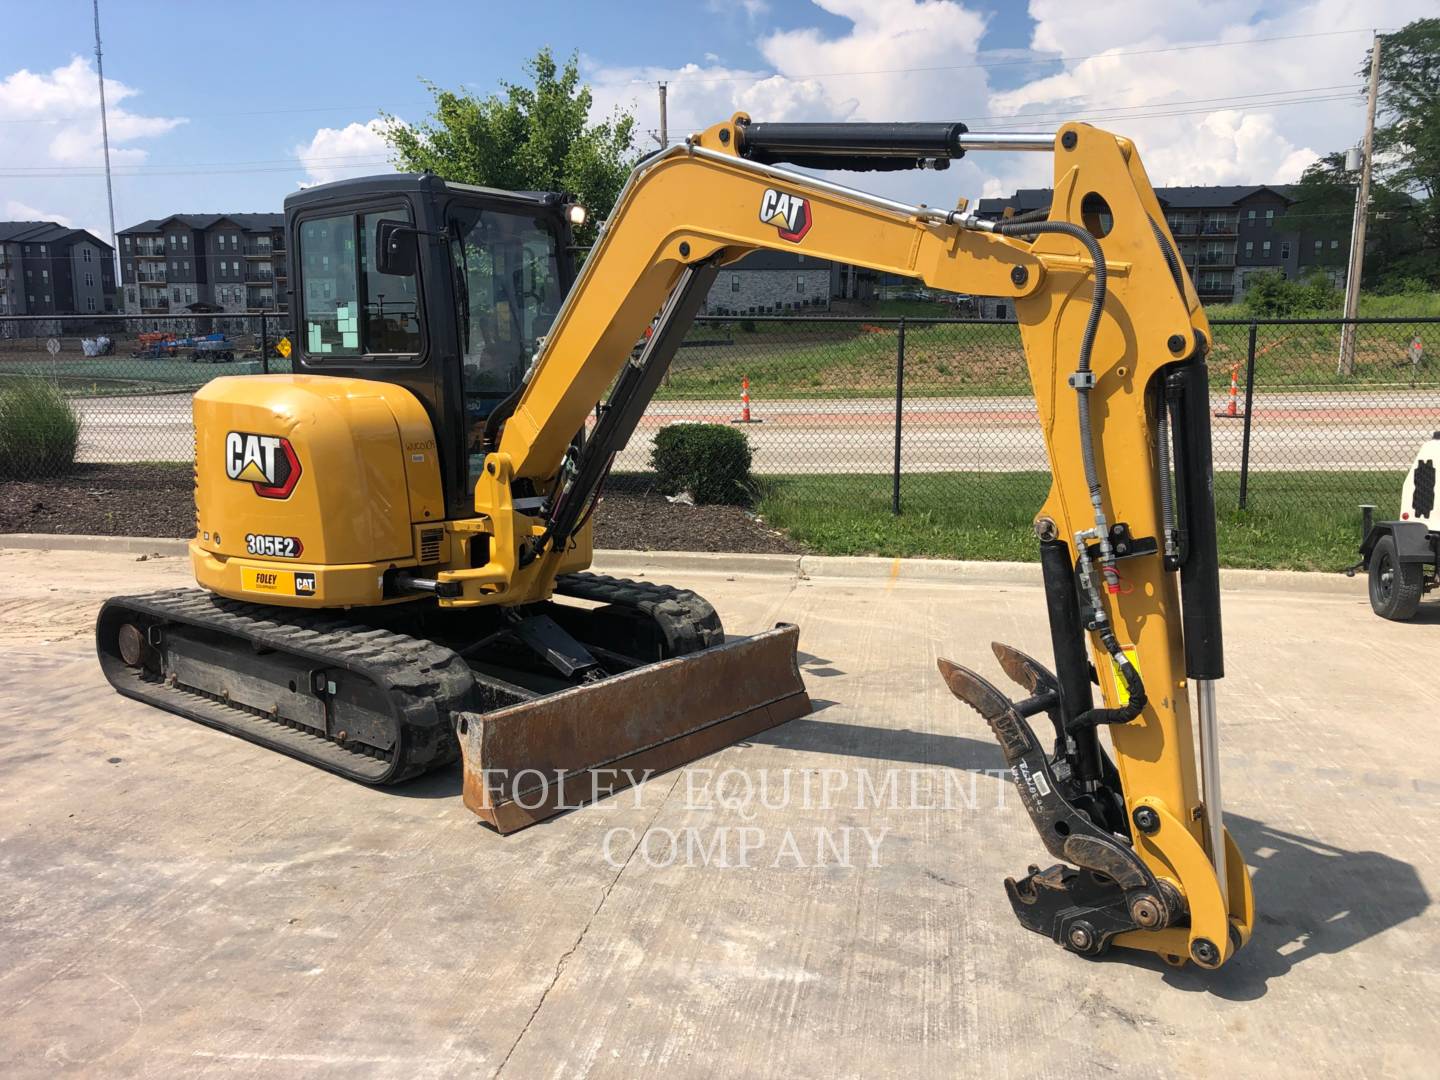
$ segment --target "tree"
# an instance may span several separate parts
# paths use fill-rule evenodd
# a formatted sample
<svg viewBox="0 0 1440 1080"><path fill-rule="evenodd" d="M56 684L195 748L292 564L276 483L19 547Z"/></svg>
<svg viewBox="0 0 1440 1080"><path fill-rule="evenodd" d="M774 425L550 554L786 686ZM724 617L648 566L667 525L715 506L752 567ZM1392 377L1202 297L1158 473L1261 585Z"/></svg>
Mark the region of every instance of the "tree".
<svg viewBox="0 0 1440 1080"><path fill-rule="evenodd" d="M1425 249L1425 204L1384 178L1372 178L1363 287L1376 292L1397 292L1407 283L1429 276L1440 285L1440 267ZM1289 192L1295 201L1287 214L1304 219L1307 231L1349 238L1360 173L1344 169L1344 153L1334 151L1311 164Z"/></svg>
<svg viewBox="0 0 1440 1080"><path fill-rule="evenodd" d="M1376 168L1389 182L1433 205L1440 194L1440 18L1419 19L1384 37L1381 50L1378 110L1380 121L1375 132Z"/></svg>
<svg viewBox="0 0 1440 1080"><path fill-rule="evenodd" d="M578 56L573 53L561 69L547 47L525 63L534 85L501 83L502 93L479 98L467 92L446 90L426 81L436 103L430 119L413 127L386 113L383 134L393 151L395 164L405 171L430 171L446 179L510 190L545 190L570 192L591 211L588 224L578 233L581 244L593 237L595 224L609 213L636 159L633 116L618 109L608 120L591 123L592 94L579 78Z"/></svg>
<svg viewBox="0 0 1440 1080"><path fill-rule="evenodd" d="M1390 208L1392 221L1398 220L1411 235L1412 246L1384 268L1390 281L1425 280L1431 287L1440 286L1440 17L1415 20L1395 33L1384 35L1380 53L1378 121L1375 133L1375 169L1393 196L1410 197L1411 205ZM1383 208L1377 203L1370 209L1378 218Z"/></svg>

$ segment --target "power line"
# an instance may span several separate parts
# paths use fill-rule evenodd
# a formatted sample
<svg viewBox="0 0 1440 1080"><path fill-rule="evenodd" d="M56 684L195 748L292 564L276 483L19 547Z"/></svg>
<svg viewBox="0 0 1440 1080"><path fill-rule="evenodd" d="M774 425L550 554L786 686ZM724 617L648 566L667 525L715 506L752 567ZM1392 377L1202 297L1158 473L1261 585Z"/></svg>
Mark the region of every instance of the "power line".
<svg viewBox="0 0 1440 1080"><path fill-rule="evenodd" d="M1017 113L965 118L967 123L993 123L1032 124L1037 121L1050 121L1160 118L1218 111L1243 111L1299 104L1348 99L1350 94L1324 94L1325 91L1359 89L1351 84L1333 84L1325 86L1252 92L1245 94L1120 106L1102 106L1088 112L1079 108L1056 113ZM286 172L318 163L330 168L363 167L388 164L388 160L358 155L308 156L303 163L291 158L255 159L230 162L180 162L145 165L122 166L118 176L206 175L225 175L229 173ZM12 166L0 172L0 178L53 178L71 175L97 176L97 166ZM683 137L668 140L671 144L683 142ZM1202 108L1179 108L1193 105L1206 106ZM254 168L258 166L276 166L272 168Z"/></svg>
<svg viewBox="0 0 1440 1080"><path fill-rule="evenodd" d="M703 78L680 75L669 77L670 84L751 83L777 77L794 80L891 74L904 74L966 70L984 70L1008 67L1079 63L1087 60L1129 56L1152 55L1209 49L1237 47L1372 32L1371 28L1350 29L1230 41L1216 41L1138 50L1117 50L1071 57L1058 57L952 65L804 73L786 73L774 72L756 75ZM630 84L650 84L654 79L638 78L629 80Z"/></svg>

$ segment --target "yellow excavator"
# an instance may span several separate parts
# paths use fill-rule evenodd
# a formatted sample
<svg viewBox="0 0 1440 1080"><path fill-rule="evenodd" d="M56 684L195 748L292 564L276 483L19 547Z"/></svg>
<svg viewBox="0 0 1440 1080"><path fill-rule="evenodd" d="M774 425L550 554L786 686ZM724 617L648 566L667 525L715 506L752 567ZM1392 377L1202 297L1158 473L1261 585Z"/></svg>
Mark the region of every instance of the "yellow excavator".
<svg viewBox="0 0 1440 1080"><path fill-rule="evenodd" d="M195 395L196 536L189 546L199 588L109 599L96 623L99 661L117 691L363 782L389 785L462 757L465 805L505 833L809 712L792 626L728 639L713 608L694 592L591 574L591 517L615 455L625 446L720 268L757 249L783 250L902 275L937 289L1008 298L1017 315L1054 483L1035 520L1055 669L997 643L999 667L1023 689L1016 701L970 669L942 659L941 676L992 728L1043 844L1060 863L1005 883L1019 921L1073 952L1094 957L1116 944L1215 969L1247 941L1255 916L1245 860L1222 825L1214 683L1223 674L1206 366L1210 330L1133 144L1079 122L1045 135L973 133L960 123L776 124L739 114L639 163L577 275L572 230L586 211L563 194L497 191L415 174L352 180L307 189L286 199L295 374L216 378ZM1055 196L1047 211L990 222L968 209L903 204L786 167L856 171L946 167L967 151L1052 152ZM1043 713L1052 729L1043 740L1029 721Z"/></svg>

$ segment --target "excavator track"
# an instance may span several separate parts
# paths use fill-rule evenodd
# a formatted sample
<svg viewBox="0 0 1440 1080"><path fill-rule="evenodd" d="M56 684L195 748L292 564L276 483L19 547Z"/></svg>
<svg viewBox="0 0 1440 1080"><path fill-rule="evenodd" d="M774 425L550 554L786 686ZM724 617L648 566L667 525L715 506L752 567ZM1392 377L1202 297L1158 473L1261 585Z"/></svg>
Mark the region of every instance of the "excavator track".
<svg viewBox="0 0 1440 1080"><path fill-rule="evenodd" d="M435 643L337 618L329 613L298 613L231 600L195 588L109 598L97 619L97 651L102 669L118 692L370 785L394 784L459 757L449 713L458 708L492 708L525 700L524 691L478 677L455 652Z"/></svg>
<svg viewBox="0 0 1440 1080"><path fill-rule="evenodd" d="M657 583L644 582L587 572L562 575L557 578L554 590L558 595L601 603L627 609L650 620L663 641L663 655L654 656L657 660L686 654L724 643L725 633L720 618L708 601L691 591Z"/></svg>
<svg viewBox="0 0 1440 1080"><path fill-rule="evenodd" d="M494 670L452 635L430 640L431 627L423 614L397 627L358 622L325 611L307 612L245 603L193 588L108 599L97 620L97 651L102 669L118 692L366 784L388 786L460 757L459 721L530 704L534 716L553 691L538 685L533 671ZM552 603L542 606L581 640L606 643L611 657L625 661L612 677L725 645L724 629L714 608L696 593L666 585L577 572L557 579L556 596L591 602L595 608ZM648 703L632 702L636 717L646 713ZM388 609L370 613L379 621Z"/></svg>

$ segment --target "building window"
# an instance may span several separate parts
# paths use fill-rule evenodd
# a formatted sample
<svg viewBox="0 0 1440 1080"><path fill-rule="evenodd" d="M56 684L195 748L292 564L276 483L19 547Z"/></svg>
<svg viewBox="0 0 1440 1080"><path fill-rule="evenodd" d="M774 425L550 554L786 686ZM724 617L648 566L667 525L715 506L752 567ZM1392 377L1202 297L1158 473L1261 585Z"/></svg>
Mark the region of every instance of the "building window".
<svg viewBox="0 0 1440 1080"><path fill-rule="evenodd" d="M177 272L178 264L176 260L170 260L170 270L172 274Z"/></svg>
<svg viewBox="0 0 1440 1080"><path fill-rule="evenodd" d="M185 290L185 298L187 303L193 303L195 298L194 289L187 286Z"/></svg>
<svg viewBox="0 0 1440 1080"><path fill-rule="evenodd" d="M1265 258L1269 258L1271 251L1271 242L1267 240L1262 243L1262 254Z"/></svg>
<svg viewBox="0 0 1440 1080"><path fill-rule="evenodd" d="M85 285L88 287L93 287L94 283L94 277L92 272L88 271L85 274Z"/></svg>
<svg viewBox="0 0 1440 1080"><path fill-rule="evenodd" d="M136 301L136 296L134 288L127 288L126 293L126 298L127 304L134 304Z"/></svg>
<svg viewBox="0 0 1440 1080"><path fill-rule="evenodd" d="M1246 241L1244 246L1245 254L1247 258L1253 257L1254 245L1254 241Z"/></svg>
<svg viewBox="0 0 1440 1080"><path fill-rule="evenodd" d="M41 277L42 281L48 281L48 270L42 268L41 273Z"/></svg>
<svg viewBox="0 0 1440 1080"><path fill-rule="evenodd" d="M43 301L47 304L51 302L51 294L44 294Z"/></svg>
<svg viewBox="0 0 1440 1080"><path fill-rule="evenodd" d="M87 247L82 248L82 261L88 263L93 261L93 253L91 249Z"/></svg>
<svg viewBox="0 0 1440 1080"><path fill-rule="evenodd" d="M176 235L172 234L169 237L169 244L172 250L176 248L177 239Z"/></svg>
<svg viewBox="0 0 1440 1080"><path fill-rule="evenodd" d="M1282 260L1288 260L1290 256L1290 242L1282 242L1280 246L1280 256Z"/></svg>
<svg viewBox="0 0 1440 1080"><path fill-rule="evenodd" d="M88 311L93 312L97 309L94 296L87 296L86 301Z"/></svg>
<svg viewBox="0 0 1440 1080"><path fill-rule="evenodd" d="M730 291L737 294L740 290L740 276L732 273L730 281Z"/></svg>
<svg viewBox="0 0 1440 1080"><path fill-rule="evenodd" d="M47 244L39 244L39 253L43 256L47 255Z"/></svg>
<svg viewBox="0 0 1440 1080"><path fill-rule="evenodd" d="M1334 238L1330 239L1330 250L1338 250L1339 246L1339 240Z"/></svg>
<svg viewBox="0 0 1440 1080"><path fill-rule="evenodd" d="M181 296L181 291L177 286L172 289L172 300L179 303Z"/></svg>
<svg viewBox="0 0 1440 1080"><path fill-rule="evenodd" d="M1323 248L1323 241L1319 239L1314 241L1314 251L1316 255L1320 255Z"/></svg>
<svg viewBox="0 0 1440 1080"><path fill-rule="evenodd" d="M1257 214L1255 209L1251 209L1247 211L1247 224L1253 225L1256 220Z"/></svg>
<svg viewBox="0 0 1440 1080"><path fill-rule="evenodd" d="M182 264L183 268L186 272L190 271L190 260L184 260Z"/></svg>
<svg viewBox="0 0 1440 1080"><path fill-rule="evenodd" d="M124 249L129 252L131 243L131 238L127 236L123 238Z"/></svg>
<svg viewBox="0 0 1440 1080"><path fill-rule="evenodd" d="M805 281L804 275L797 275L796 282L796 289L797 293L804 293Z"/></svg>
<svg viewBox="0 0 1440 1080"><path fill-rule="evenodd" d="M182 249L188 251L189 243L189 239L188 234L183 234L181 238Z"/></svg>
<svg viewBox="0 0 1440 1080"><path fill-rule="evenodd" d="M1274 208L1265 210L1265 223L1267 227L1273 225L1275 214Z"/></svg>

